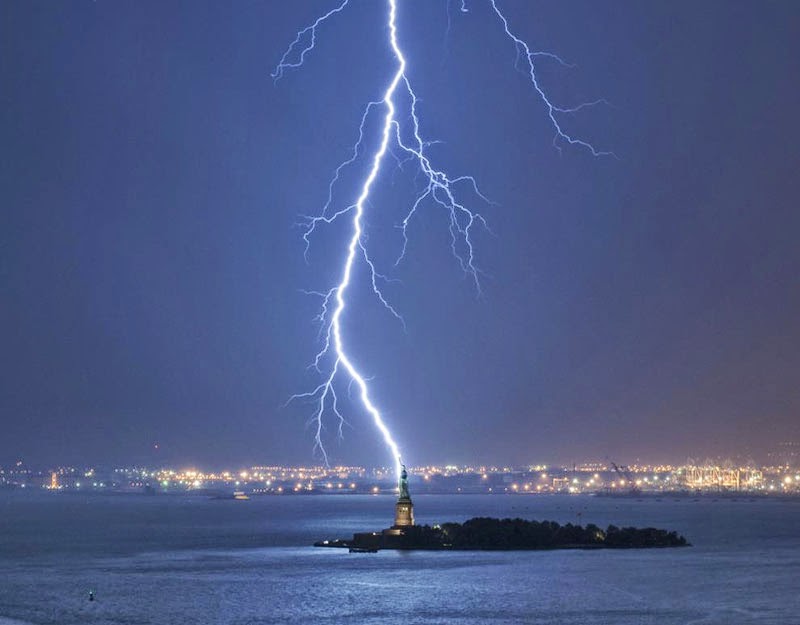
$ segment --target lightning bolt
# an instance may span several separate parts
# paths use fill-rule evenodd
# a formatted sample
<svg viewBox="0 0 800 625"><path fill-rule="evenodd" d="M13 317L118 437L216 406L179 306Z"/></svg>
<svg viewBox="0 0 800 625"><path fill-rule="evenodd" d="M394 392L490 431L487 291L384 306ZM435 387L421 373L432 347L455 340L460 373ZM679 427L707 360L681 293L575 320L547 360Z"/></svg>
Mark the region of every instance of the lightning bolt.
<svg viewBox="0 0 800 625"><path fill-rule="evenodd" d="M451 252L480 295L481 272L475 262L473 235L476 227L488 229L486 221L481 214L469 208L461 198L465 192L487 204L492 204L480 190L475 179L468 175L452 176L433 165L427 149L434 143L423 138L418 111L418 99L407 73L407 62L398 40L397 16L398 0L387 0L387 21L388 41L396 66L381 99L368 102L361 117L357 139L350 156L337 167L329 184L327 200L317 216L303 216L305 251L307 259L312 236L318 228L349 216L351 228L347 243L339 282L326 291L305 291L323 299L317 320L321 323L322 346L311 365L323 378L313 390L292 395L289 400L305 399L313 401L316 406L310 421L316 427L314 451L319 451L327 465L328 456L322 441L324 416L330 412L337 418L340 437L345 420L340 410L336 386L341 377L348 383L348 393L354 384L358 388L361 405L371 417L391 453L397 475L401 469L401 452L380 411L371 398L366 378L360 373L347 352L341 326L354 265L362 261L368 270L372 291L384 308L402 324L403 318L384 296L379 286L389 279L377 270L369 255L364 235L365 208L388 154L395 158L399 167L408 160L415 163L423 182L400 224L402 247L394 265L401 263L407 251L409 225L423 204L435 204L448 215ZM584 108L606 103L603 99L567 108L555 105L540 85L535 64L539 58L550 59L569 67L560 57L549 52L533 51L526 42L511 31L508 21L494 0L487 0L507 36L513 42L517 55L515 67L524 59L524 72L544 105L555 133L553 144L559 150L565 144L585 149L595 156L612 154L597 149L590 143L566 133L559 118L563 114L573 114ZM366 121L378 109L384 111L379 144L369 158L371 165L355 202L335 209L335 188L342 172L362 156ZM345 0L298 32L271 75L276 82L284 77L287 71L301 67L316 45L318 28L348 7L350 0ZM403 122L398 114L403 97L409 112ZM468 14L467 0L460 0L460 13ZM405 157L402 161L395 153L395 149ZM448 32L450 28L450 14L448 1Z"/></svg>

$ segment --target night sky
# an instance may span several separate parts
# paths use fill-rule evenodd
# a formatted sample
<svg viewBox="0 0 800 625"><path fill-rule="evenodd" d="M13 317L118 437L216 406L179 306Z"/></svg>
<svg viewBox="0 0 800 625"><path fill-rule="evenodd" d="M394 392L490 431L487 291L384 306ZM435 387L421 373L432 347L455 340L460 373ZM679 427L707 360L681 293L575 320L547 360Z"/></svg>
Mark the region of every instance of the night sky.
<svg viewBox="0 0 800 625"><path fill-rule="evenodd" d="M476 262L486 273L481 298L449 252L446 216L429 204L412 224L407 262L391 267L403 241L395 227L412 198L413 174L385 171L367 211L367 234L379 267L398 280L384 291L405 318L407 331L371 298L360 271L344 328L350 348L409 463L555 463L596 459L670 461L741 454L759 459L779 442L800 439L800 157L800 6L797 2L665 1L499 2L516 31L536 48L556 52L577 66L569 70L542 58L539 77L554 99L567 105L603 97L612 103L563 118L565 128L620 156L599 159L580 149L555 150L545 110L523 75L514 70L514 48L480 0L463 16L452 1L449 36L445 0L400 1L399 23L426 137L444 141L430 149L438 164L454 174L472 173L495 205L470 204L485 215L494 234L478 233ZM319 212L334 168L350 154L365 102L381 97L393 68L385 37L384 4L356 1L322 29L304 68L273 84L270 73L297 31L334 2L63 2L11 0L0 8L0 463L196 463L204 465L314 462L310 404L282 405L291 394L315 387L318 379L306 368L318 347L317 301L300 290L329 288L339 273L344 229L332 226L314 239L306 265L298 215ZM332 421L327 441L333 463L391 464L389 453L363 412L348 409L344 440L337 444ZM361 167L340 187L340 201L353 202Z"/></svg>

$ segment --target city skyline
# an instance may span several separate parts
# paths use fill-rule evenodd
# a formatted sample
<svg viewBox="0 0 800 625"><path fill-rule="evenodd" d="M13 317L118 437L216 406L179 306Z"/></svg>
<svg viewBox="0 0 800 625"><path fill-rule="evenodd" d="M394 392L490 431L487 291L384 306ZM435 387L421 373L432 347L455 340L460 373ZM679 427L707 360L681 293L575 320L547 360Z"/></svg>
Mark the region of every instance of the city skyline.
<svg viewBox="0 0 800 625"><path fill-rule="evenodd" d="M464 460L420 459L419 463L408 466L416 473L420 467L465 468L488 467L492 470L508 470L529 467L557 467L562 469L605 466L609 471L613 465L628 467L664 467L693 466L746 467L800 467L800 441L782 441L760 455L730 453L724 454L696 453L685 457L668 459L642 456L623 457L611 454L603 457L572 457L568 459L530 458L522 462L512 462L507 458L495 458L490 461ZM388 464L362 465L343 462L332 462L327 466L323 463L299 460L292 462L279 462L274 458L263 457L256 460L246 460L240 459L223 463L209 462L199 458L179 459L163 455L160 449L153 449L147 456L120 458L110 461L100 462L88 457L69 462L57 457L32 461L19 455L0 458L0 470L16 470L46 472L65 467L80 468L86 470L99 467L110 468L134 467L165 468L213 472L231 471L235 473L251 467L290 467L304 470L333 471L343 467L372 471L392 473Z"/></svg>
<svg viewBox="0 0 800 625"><path fill-rule="evenodd" d="M751 493L766 496L797 497L800 492L800 467L795 453L792 463L759 465L755 464L717 463L710 461L671 465L638 464L620 465L614 462L592 462L568 466L546 465L509 466L455 465L428 465L404 468L399 483L394 467L326 466L296 466L262 465L214 470L196 466L180 468L168 466L154 467L55 467L35 471L19 462L9 468L0 467L0 489L20 490L28 493L51 492L126 494L182 494L244 500L252 496L325 494L330 495L372 495L406 493L409 482L418 494L577 495L589 494L639 497L671 493L683 497L702 493L711 494Z"/></svg>

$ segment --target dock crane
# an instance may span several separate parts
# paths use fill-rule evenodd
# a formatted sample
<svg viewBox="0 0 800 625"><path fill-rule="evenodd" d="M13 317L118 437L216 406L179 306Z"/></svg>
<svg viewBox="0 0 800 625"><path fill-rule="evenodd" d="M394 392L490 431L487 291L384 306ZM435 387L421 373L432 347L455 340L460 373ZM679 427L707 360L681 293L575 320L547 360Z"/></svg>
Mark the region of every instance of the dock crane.
<svg viewBox="0 0 800 625"><path fill-rule="evenodd" d="M630 486L629 491L631 495L640 495L640 489L637 485L635 480L626 466L621 467L612 461L610 463L614 470L619 476L621 480Z"/></svg>

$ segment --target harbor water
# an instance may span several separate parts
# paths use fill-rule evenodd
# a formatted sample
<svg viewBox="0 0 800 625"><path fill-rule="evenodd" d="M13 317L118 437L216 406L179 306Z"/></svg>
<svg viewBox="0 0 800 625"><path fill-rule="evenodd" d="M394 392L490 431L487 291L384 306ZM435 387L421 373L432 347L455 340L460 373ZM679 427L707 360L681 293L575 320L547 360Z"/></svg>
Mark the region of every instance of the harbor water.
<svg viewBox="0 0 800 625"><path fill-rule="evenodd" d="M683 533L693 546L675 549L514 552L389 552L353 555L344 550L313 548L313 541L384 528L392 522L394 498L388 496L344 495L268 496L241 501L182 496L94 495L0 492L0 622L43 625L128 624L144 625L195 624L265 625L270 624L432 624L525 623L554 625L800 624L800 504L797 500L686 498L647 499L548 495L427 495L414 498L417 523L461 521L474 516L515 517L571 523L665 528Z"/></svg>

